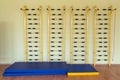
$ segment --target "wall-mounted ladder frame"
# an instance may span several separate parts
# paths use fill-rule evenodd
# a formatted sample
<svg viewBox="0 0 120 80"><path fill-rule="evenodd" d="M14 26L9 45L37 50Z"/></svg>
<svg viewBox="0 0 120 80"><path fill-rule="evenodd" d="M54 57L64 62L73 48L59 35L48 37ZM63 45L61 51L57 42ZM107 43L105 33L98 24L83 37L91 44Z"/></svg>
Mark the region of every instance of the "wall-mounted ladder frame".
<svg viewBox="0 0 120 80"><path fill-rule="evenodd" d="M82 39L82 35L81 38L78 40L78 43L76 40L75 42L75 38L74 40L76 34L79 34L81 35L78 35L76 36L79 37L84 33L84 40L86 41L81 41L84 42L84 45L81 46L85 48L85 53L81 55L80 53L79 57L78 60L83 60L86 62L83 62L87 64L88 62L88 22L89 10L90 10L88 6L86 8L80 9L75 9L72 7L69 9L71 10L70 14L71 12L70 17L71 19L70 20L71 24L69 25L71 26L70 31L70 63L73 64L75 60L76 60L78 59L73 59L77 56L78 58L77 54L74 54L74 43L77 43L77 45L80 43L79 41L83 40ZM81 28L78 33L77 30L75 34L75 29L78 29L79 28L80 28ZM76 49L77 52L81 53L80 50L79 51L80 47L77 51ZM77 24L78 25L80 26L78 27L78 28L74 28L76 27ZM85 19L83 20L86 20L82 23L82 22L81 20ZM83 31L85 31L80 34L80 31L81 33L81 30ZM85 57L86 58L82 59L83 55ZM80 17L85 17L83 18L77 19ZM79 24L79 22L81 22L80 24L81 24L82 25L80 25ZM80 27L82 26L83 26L84 23L84 27ZM74 12L77 11L77 13ZM77 18L74 17L78 16L77 17ZM82 29L86 29L84 30L82 30ZM76 20L77 22L75 22ZM85 13L82 13L83 12Z"/></svg>
<svg viewBox="0 0 120 80"><path fill-rule="evenodd" d="M115 9L114 10L112 6L111 6L106 9L107 8L99 9L95 6L94 9L94 46L93 50L94 48L93 52L94 50L93 55L93 62L95 67L96 65L98 60L103 63L105 63L100 60L105 60L108 64L109 68L111 65L111 56L112 52L113 48L112 50L113 40L113 12ZM97 11L103 11L102 13ZM102 48L102 49L98 49L100 48ZM99 56L99 58L96 57ZM100 52L101 54L98 53ZM99 45L99 48L98 47ZM102 51L103 50L103 53Z"/></svg>
<svg viewBox="0 0 120 80"><path fill-rule="evenodd" d="M43 59L42 43L42 6L41 6L37 9L31 8L33 9L28 9L27 6L24 6L24 7L20 9L23 11L24 19L24 47L25 57L25 61L27 62L36 61L34 62L38 61L42 61ZM28 11L31 11L29 14ZM32 41L30 40L31 38L32 40ZM31 46L28 45L31 44ZM31 53L32 51L32 55ZM30 35L32 36L29 36ZM38 39L35 39L36 38ZM33 48L30 48L31 47Z"/></svg>
<svg viewBox="0 0 120 80"><path fill-rule="evenodd" d="M58 8L60 9L55 9L50 7L49 5L47 9L48 13L48 61L65 61L65 20L66 22L65 17L66 17L65 14L66 16L65 11L65 6L62 7L62 9ZM51 34L52 30L51 28L55 29L54 32L55 35L53 36L52 37L55 38L55 41L52 41L56 44L54 44L55 48L56 49L52 50L53 52L56 51L55 53L51 55L51 49L52 49L51 46L52 43L51 42L52 39L51 39L52 32ZM57 44L61 43L60 47L61 46L62 47L60 51L61 52L61 54L57 53L59 52L59 50L57 51L58 46L57 48L55 45L56 45L60 46ZM57 17L53 18L52 17L57 15L62 17L60 18L55 18ZM58 36L61 35L61 39L63 39L59 42ZM59 56L59 58L54 59L56 58L50 58L53 56L54 57L55 56ZM60 34L57 34L57 31L59 31L62 30ZM60 23L58 23L54 22L56 20L60 21ZM60 12L60 14L56 13L53 12L56 11ZM55 25L56 27L55 28L51 26ZM62 26L61 28L57 28L59 27L61 26L60 25ZM59 26L58 24L59 24L60 24ZM53 20L53 23L52 22Z"/></svg>

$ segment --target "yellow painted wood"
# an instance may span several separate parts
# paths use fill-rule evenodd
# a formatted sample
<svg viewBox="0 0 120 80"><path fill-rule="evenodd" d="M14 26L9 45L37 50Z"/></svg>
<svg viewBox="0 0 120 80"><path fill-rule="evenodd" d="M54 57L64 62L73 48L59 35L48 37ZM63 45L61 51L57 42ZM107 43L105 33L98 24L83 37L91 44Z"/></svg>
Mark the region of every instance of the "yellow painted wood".
<svg viewBox="0 0 120 80"><path fill-rule="evenodd" d="M71 11L70 16L70 62L72 65L73 61L73 35L74 37L73 29L73 25L74 27L73 22L73 13L74 15L73 11L73 7L71 5L71 9L70 7Z"/></svg>
<svg viewBox="0 0 120 80"><path fill-rule="evenodd" d="M94 50L93 55L93 63L95 68L96 64L96 40L97 36L96 33L97 35L96 30L97 29L96 22L96 18L97 12L97 8L98 7L94 6L94 45L93 52Z"/></svg>
<svg viewBox="0 0 120 80"><path fill-rule="evenodd" d="M66 27L65 29L66 24L64 23L66 23L65 20L66 22L65 16L66 18L65 10L65 6L63 6L62 17L63 17L63 21L62 22L63 26L62 37L63 37L62 40L62 61L65 61L65 39Z"/></svg>
<svg viewBox="0 0 120 80"><path fill-rule="evenodd" d="M50 14L51 16L50 12L51 8L50 10L50 6L48 6L48 61L50 61Z"/></svg>
<svg viewBox="0 0 120 80"><path fill-rule="evenodd" d="M39 9L39 31L40 43L40 54L39 58L40 56L40 61L43 61L43 54L42 41L42 35L43 31L42 26L43 28L42 21L42 6L40 6Z"/></svg>
<svg viewBox="0 0 120 80"><path fill-rule="evenodd" d="M68 78L70 76L98 76L99 74L99 72L70 72L72 73L67 73Z"/></svg>
<svg viewBox="0 0 120 80"><path fill-rule="evenodd" d="M108 48L109 46L108 50L109 48L108 53L108 62L109 68L111 65L111 57L112 45L112 28L113 22L112 24L112 19L113 15L112 17L113 11L113 7L111 5L110 8L111 9L109 13L109 44Z"/></svg>
<svg viewBox="0 0 120 80"><path fill-rule="evenodd" d="M28 60L28 49L27 36L27 11L26 13L27 6L24 6L22 9L24 17L24 47L25 59L26 63Z"/></svg>
<svg viewBox="0 0 120 80"><path fill-rule="evenodd" d="M85 27L85 34L86 32L85 39L85 46L86 50L85 48L86 52L85 59L86 64L88 64L88 20L89 10L90 10L88 6L86 8L85 19L86 17L86 21L85 24L86 22Z"/></svg>

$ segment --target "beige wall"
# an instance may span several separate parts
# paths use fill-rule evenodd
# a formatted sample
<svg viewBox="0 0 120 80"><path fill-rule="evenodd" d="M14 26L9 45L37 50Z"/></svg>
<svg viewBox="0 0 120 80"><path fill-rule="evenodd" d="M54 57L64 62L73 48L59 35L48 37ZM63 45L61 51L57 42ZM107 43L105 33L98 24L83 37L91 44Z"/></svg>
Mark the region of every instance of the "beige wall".
<svg viewBox="0 0 120 80"><path fill-rule="evenodd" d="M23 41L24 43L23 34L23 18L22 11L19 9L22 7L25 5L26 5L31 8L36 8L42 5L44 9L49 5L53 7L62 7L64 4L68 10L71 5L72 5L75 7L84 7L88 5L91 9L95 5L102 8L107 7L111 5L113 5L113 7L117 8L116 25L116 30L115 34L116 39L115 44L115 51L112 63L115 64L116 64L120 63L120 48L119 50L120 44L120 27L119 29L120 23L120 0L0 0L0 63L12 63L16 61L24 61L24 54ZM47 18L46 14L44 14L44 25L43 29L44 33L43 33L44 35L43 40L44 38L43 47L44 57L44 61L46 61L47 57L46 58L47 53L47 49L46 51L47 45L47 33L46 35L47 29L47 25L45 22ZM89 29L89 54L92 54L93 52L93 25L93 21L90 20ZM69 20L67 20L66 29L67 27L66 36L66 56L69 56L69 36L70 32L69 27ZM92 63L92 55L90 55L89 58L89 63ZM91 20L93 15L91 12L90 15ZM65 60L69 62L69 58L65 58L67 59ZM67 15L67 19L69 19L69 15Z"/></svg>

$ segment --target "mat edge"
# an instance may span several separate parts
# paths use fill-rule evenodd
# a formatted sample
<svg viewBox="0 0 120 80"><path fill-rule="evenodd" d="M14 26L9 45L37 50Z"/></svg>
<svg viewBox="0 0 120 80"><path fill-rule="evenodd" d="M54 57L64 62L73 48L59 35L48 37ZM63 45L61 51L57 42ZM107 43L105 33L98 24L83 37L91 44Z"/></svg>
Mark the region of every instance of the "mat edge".
<svg viewBox="0 0 120 80"><path fill-rule="evenodd" d="M100 74L99 72L69 72L68 71L67 76L96 76Z"/></svg>

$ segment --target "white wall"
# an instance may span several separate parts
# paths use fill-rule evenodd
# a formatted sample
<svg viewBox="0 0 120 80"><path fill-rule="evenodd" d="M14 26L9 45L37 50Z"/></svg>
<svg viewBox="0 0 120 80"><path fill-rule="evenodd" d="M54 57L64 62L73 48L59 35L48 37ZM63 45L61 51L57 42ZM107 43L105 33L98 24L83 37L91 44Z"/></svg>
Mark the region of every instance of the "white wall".
<svg viewBox="0 0 120 80"><path fill-rule="evenodd" d="M49 5L53 7L62 7L64 4L68 10L71 5L72 5L76 7L84 7L88 5L91 9L95 5L102 8L107 7L111 5L113 5L113 7L117 8L116 25L116 30L115 34L116 39L115 44L115 52L114 54L112 63L115 64L120 64L120 48L119 50L120 44L120 35L119 37L120 31L120 27L119 29L120 23L120 0L0 0L0 63L12 63L18 61L24 61L24 52L23 41L24 43L23 34L23 18L22 11L19 9L22 7L25 5L26 5L31 8L36 8L42 5L45 10L48 5ZM46 35L47 30L47 26L45 23L47 16L45 16L47 14L44 14L44 27L43 26L44 32L44 36L43 38L44 40L43 44L44 60L45 61L47 57L46 56L47 52L46 47L47 49L47 33ZM93 53L93 25L91 20L89 26L89 54ZM69 55L69 24L66 24L67 31L66 32L66 55ZM89 62L92 63L92 58L90 58ZM66 60L69 62L69 61L68 57ZM90 15L93 15L91 12ZM92 55L88 56L91 57L92 57ZM67 23L69 23L68 21ZM68 18L68 15L67 16Z"/></svg>

